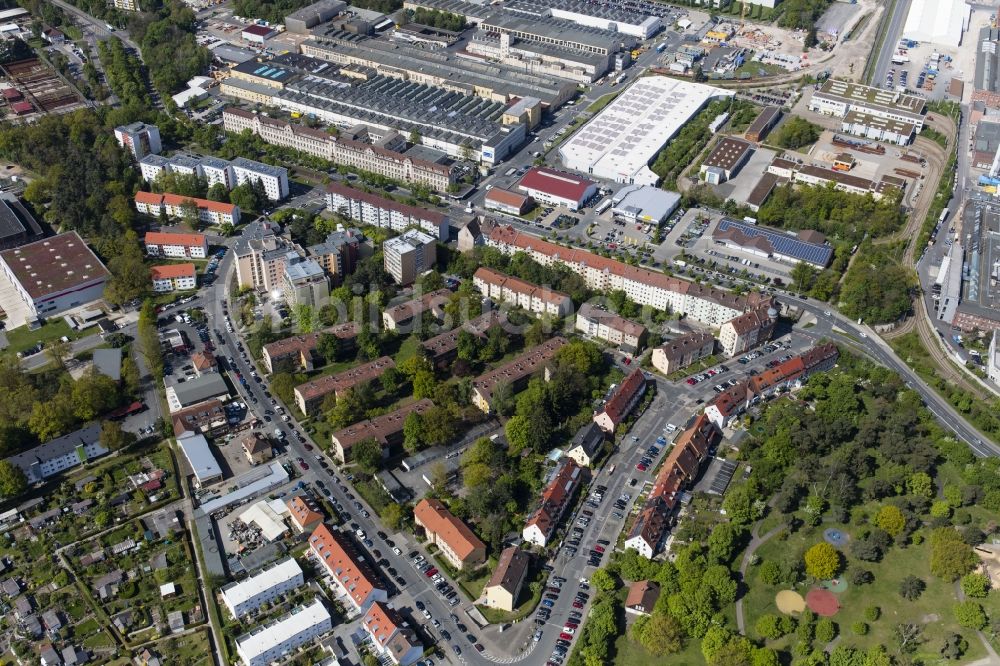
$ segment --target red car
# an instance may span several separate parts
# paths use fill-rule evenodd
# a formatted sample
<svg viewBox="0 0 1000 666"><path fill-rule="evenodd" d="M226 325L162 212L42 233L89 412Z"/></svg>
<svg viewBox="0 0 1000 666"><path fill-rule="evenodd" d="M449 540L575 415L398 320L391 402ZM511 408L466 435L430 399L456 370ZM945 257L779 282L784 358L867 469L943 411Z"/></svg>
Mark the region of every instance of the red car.
<svg viewBox="0 0 1000 666"><path fill-rule="evenodd" d="M632 360L631 358L627 357L624 360L624 364L627 366L631 364Z"/></svg>
<svg viewBox="0 0 1000 666"><path fill-rule="evenodd" d="M310 444L306 443L305 442L304 446L305 449L312 452L313 448Z"/></svg>
<svg viewBox="0 0 1000 666"><path fill-rule="evenodd" d="M640 463L636 465L636 469L643 472L647 470L647 466L641 463Z"/></svg>
<svg viewBox="0 0 1000 666"><path fill-rule="evenodd" d="M425 576L429 577L433 577L434 575L438 573L438 571L436 568L432 567L425 572Z"/></svg>
<svg viewBox="0 0 1000 666"><path fill-rule="evenodd" d="M689 385L694 385L697 383L695 379L693 378L688 378L685 382Z"/></svg>
<svg viewBox="0 0 1000 666"><path fill-rule="evenodd" d="M563 640L570 641L573 639L573 636L569 634L565 633L559 633L559 638Z"/></svg>
<svg viewBox="0 0 1000 666"><path fill-rule="evenodd" d="M594 550L600 553L604 553L605 552L605 548L603 546L599 545L594 545Z"/></svg>
<svg viewBox="0 0 1000 666"><path fill-rule="evenodd" d="M299 465L302 470L308 470L309 466L306 462L302 461L303 462L299 462Z"/></svg>
<svg viewBox="0 0 1000 666"><path fill-rule="evenodd" d="M578 601L574 601L572 605L574 609L575 608L577 609L581 609L583 608L583 604L582 603Z"/></svg>
<svg viewBox="0 0 1000 666"><path fill-rule="evenodd" d="M567 622L564 627L565 630L566 628L575 630L580 626L576 623L571 622Z"/></svg>

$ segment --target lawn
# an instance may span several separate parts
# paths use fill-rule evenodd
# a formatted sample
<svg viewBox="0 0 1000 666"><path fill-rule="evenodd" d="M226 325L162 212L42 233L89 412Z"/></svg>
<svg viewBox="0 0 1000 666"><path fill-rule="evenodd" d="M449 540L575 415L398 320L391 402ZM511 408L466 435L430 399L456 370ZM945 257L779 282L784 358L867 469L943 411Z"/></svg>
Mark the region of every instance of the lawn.
<svg viewBox="0 0 1000 666"><path fill-rule="evenodd" d="M626 632L616 638L612 653L612 663L618 666L703 666L705 662L700 649L700 640L687 640L683 650L676 654L658 657L652 655L638 643L631 640Z"/></svg>
<svg viewBox="0 0 1000 666"><path fill-rule="evenodd" d="M587 108L587 113L595 114L603 109L611 103L622 91L623 89L605 95L599 98Z"/></svg>
<svg viewBox="0 0 1000 666"><path fill-rule="evenodd" d="M398 350L394 356L394 360L397 366L417 354L420 346L420 341L415 335L409 335L402 341Z"/></svg>
<svg viewBox="0 0 1000 666"><path fill-rule="evenodd" d="M874 573L874 583L862 586L851 586L838 596L842 608L834 617L845 643L863 648L879 644L890 646L894 644L893 632L896 624L913 623L922 627L924 640L917 655L932 661L938 657L937 650L946 634L962 633L969 642L969 648L962 660L966 662L984 657L984 648L973 632L961 629L952 617L951 606L957 602L955 586L931 575L929 568L930 545L925 543L902 548L893 546L881 562L863 562L847 556L848 566L860 566ZM785 561L800 557L804 550L822 540L822 526L817 528L806 527L784 540L775 537L756 550L762 560ZM784 585L770 586L758 580L756 568L747 572L748 594L743 601L748 633L752 638L757 638L753 628L757 618L766 613L777 613L773 598L778 590L785 589ZM921 578L927 586L923 594L914 601L906 601L897 593L901 580L911 574ZM881 606L884 615L876 621L869 623L870 629L866 636L853 635L850 628L853 623L864 620L866 606ZM810 587L803 585L796 589L804 596ZM844 529L850 533L858 530L851 525Z"/></svg>
<svg viewBox="0 0 1000 666"><path fill-rule="evenodd" d="M97 327L92 327L86 330L78 331L71 329L62 318L49 320L37 330L30 330L26 325L5 332L8 342L8 347L3 350L2 354L14 354L27 349L39 342L47 344L66 336L71 340L75 340L92 335L96 335L98 331Z"/></svg>

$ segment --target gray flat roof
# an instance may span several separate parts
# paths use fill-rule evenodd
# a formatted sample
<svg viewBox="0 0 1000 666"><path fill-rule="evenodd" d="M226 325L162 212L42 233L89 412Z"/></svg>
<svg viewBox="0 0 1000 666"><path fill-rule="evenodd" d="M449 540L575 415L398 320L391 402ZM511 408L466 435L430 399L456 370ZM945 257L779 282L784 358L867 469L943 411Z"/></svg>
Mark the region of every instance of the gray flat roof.
<svg viewBox="0 0 1000 666"><path fill-rule="evenodd" d="M563 45L581 44L614 52L623 37L610 30L583 26L567 20L548 17L532 17L510 12L499 12L483 20L482 26L487 29L496 29L533 35L538 39L550 43L557 42ZM524 0L514 0L514 4L522 3Z"/></svg>
<svg viewBox="0 0 1000 666"><path fill-rule="evenodd" d="M228 44L222 44L211 49L214 56L225 62L240 63L252 60L257 56L256 52L248 49Z"/></svg>
<svg viewBox="0 0 1000 666"><path fill-rule="evenodd" d="M217 396L229 394L229 388L224 380L219 374L210 373L173 386L176 397L182 406L192 405Z"/></svg>
<svg viewBox="0 0 1000 666"><path fill-rule="evenodd" d="M677 207L681 199L681 195L677 193L651 186L629 185L620 190L614 195L612 201L615 209L632 209L633 216L647 218L657 221L662 221L670 215Z"/></svg>
<svg viewBox="0 0 1000 666"><path fill-rule="evenodd" d="M222 476L222 471L205 437L199 434L193 434L186 437L179 437L176 441L181 448L197 479L201 482Z"/></svg>
<svg viewBox="0 0 1000 666"><path fill-rule="evenodd" d="M234 168L241 168L273 176L278 176L287 175L287 169L283 167L275 166L241 157L238 157L230 163Z"/></svg>
<svg viewBox="0 0 1000 666"><path fill-rule="evenodd" d="M22 205L15 195L3 192L0 196L0 239L27 232L29 237L41 235L42 230L28 211Z"/></svg>
<svg viewBox="0 0 1000 666"><path fill-rule="evenodd" d="M101 427L99 423L95 423L58 438L54 439L14 456L10 457L6 460L25 471L33 464L40 461L44 462L67 454L72 452L81 446L94 443L100 440Z"/></svg>

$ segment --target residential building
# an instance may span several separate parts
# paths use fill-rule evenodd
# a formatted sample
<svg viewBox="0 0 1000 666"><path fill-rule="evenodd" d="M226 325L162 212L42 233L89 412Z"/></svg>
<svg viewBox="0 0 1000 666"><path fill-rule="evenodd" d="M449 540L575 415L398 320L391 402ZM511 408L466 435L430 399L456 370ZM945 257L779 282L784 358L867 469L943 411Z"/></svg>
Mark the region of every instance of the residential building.
<svg viewBox="0 0 1000 666"><path fill-rule="evenodd" d="M572 460L563 460L541 494L540 504L527 520L522 536L525 541L544 548L553 534L566 511L572 504L572 499L576 491L586 478L586 470L578 465Z"/></svg>
<svg viewBox="0 0 1000 666"><path fill-rule="evenodd" d="M404 285L412 284L419 275L434 268L436 264L436 238L416 229L409 229L400 236L386 240L383 244L384 266L387 273L391 276L397 284Z"/></svg>
<svg viewBox="0 0 1000 666"><path fill-rule="evenodd" d="M285 500L291 522L300 533L311 533L323 523L325 517L320 507L313 498L307 495L296 495Z"/></svg>
<svg viewBox="0 0 1000 666"><path fill-rule="evenodd" d="M195 353L191 355L191 363L197 376L201 376L205 374L215 372L218 364L217 360L213 354L206 350Z"/></svg>
<svg viewBox="0 0 1000 666"><path fill-rule="evenodd" d="M633 266L582 250L564 247L518 231L510 227L497 227L491 230L486 243L509 255L523 251L534 260L546 266L557 264L564 265L581 276L589 289L604 292L622 290L633 302L663 310L668 310L712 326L720 326L725 322L770 300L769 296L756 292L740 296L721 290L665 275L661 272Z"/></svg>
<svg viewBox="0 0 1000 666"><path fill-rule="evenodd" d="M321 266L315 261L298 257L294 257L286 262L282 285L285 301L290 305L301 305L308 306L317 311L323 306L329 303L330 288L329 279Z"/></svg>
<svg viewBox="0 0 1000 666"><path fill-rule="evenodd" d="M257 627L236 639L236 650L243 662L244 666L266 666L291 654L295 649L312 641L330 631L333 626L331 615L324 605L321 598L317 597L309 606L299 607L274 621Z"/></svg>
<svg viewBox="0 0 1000 666"><path fill-rule="evenodd" d="M700 174L708 184L718 185L732 178L746 162L753 151L752 143L732 137L723 137L716 145L709 155L704 159L700 167Z"/></svg>
<svg viewBox="0 0 1000 666"><path fill-rule="evenodd" d="M598 188L595 182L573 174L545 167L533 167L522 177L517 188L530 196L536 201L556 206L564 206L571 211L576 211L580 208L596 194Z"/></svg>
<svg viewBox="0 0 1000 666"><path fill-rule="evenodd" d="M326 364L326 360L319 356L317 349L320 338L324 335L332 335L337 338L339 350L346 353L353 349L360 327L357 322L349 322L312 333L285 338L265 345L262 350L262 361L269 374L277 372L309 371Z"/></svg>
<svg viewBox="0 0 1000 666"><path fill-rule="evenodd" d="M511 215L519 216L534 208L534 201L531 196L521 194L498 187L492 187L485 197L484 206L487 210L494 210Z"/></svg>
<svg viewBox="0 0 1000 666"><path fill-rule="evenodd" d="M396 367L394 362L390 357L386 356L336 374L323 376L299 385L295 387L294 392L297 406L304 416L310 416L328 394L333 393L340 399L347 391L361 384L378 378L388 367Z"/></svg>
<svg viewBox="0 0 1000 666"><path fill-rule="evenodd" d="M372 438L381 445L384 459L388 457L392 447L400 445L403 437L403 428L407 417L412 413L423 414L435 405L431 400L423 398L386 414L359 422L337 431L332 434L333 453L335 458L343 464L352 461L351 449L360 442Z"/></svg>
<svg viewBox="0 0 1000 666"><path fill-rule="evenodd" d="M366 239L359 229L344 229L331 232L323 242L306 248L306 253L308 257L319 264L330 278L332 283L338 287L346 276L354 272L357 262L361 254L361 243Z"/></svg>
<svg viewBox="0 0 1000 666"><path fill-rule="evenodd" d="M721 438L721 434L704 413L695 418L694 423L679 436L660 468L653 486L624 543L626 549L631 548L646 558L651 558L656 554L674 521L675 512L680 502L680 494L698 475L701 465Z"/></svg>
<svg viewBox="0 0 1000 666"><path fill-rule="evenodd" d="M326 574L332 579L342 594L348 598L355 609L365 613L374 602L386 603L388 599L386 590L381 587L381 579L357 550L352 540L338 531L332 530L323 523L309 537L309 546L311 555L318 560Z"/></svg>
<svg viewBox="0 0 1000 666"><path fill-rule="evenodd" d="M248 224L233 250L235 255L238 287L249 287L268 292L281 291L284 272L289 258L300 257L305 253L288 238L281 235L281 228L269 221L256 221Z"/></svg>
<svg viewBox="0 0 1000 666"><path fill-rule="evenodd" d="M474 274L473 283L483 296L497 302L505 303L519 307L538 316L547 315L560 318L570 313L573 306L571 298L567 294L549 289L481 265Z"/></svg>
<svg viewBox="0 0 1000 666"><path fill-rule="evenodd" d="M830 78L824 82L819 90L813 92L808 104L809 110L839 117L844 117L851 111L856 111L880 118L897 121L913 125L916 132L922 132L926 100L922 97Z"/></svg>
<svg viewBox="0 0 1000 666"><path fill-rule="evenodd" d="M103 298L104 287L110 273L75 230L14 248L0 251L0 267L13 287L15 296L23 301L31 318L47 318L73 308L88 304Z"/></svg>
<svg viewBox="0 0 1000 666"><path fill-rule="evenodd" d="M221 588L220 595L226 607L235 620L241 618L255 611L265 603L269 603L305 584L303 572L295 557L289 557L261 570L238 582L231 583Z"/></svg>
<svg viewBox="0 0 1000 666"><path fill-rule="evenodd" d="M506 364L479 376L472 382L472 401L483 413L490 414L493 408L494 392L500 388L509 398L522 389L531 377L544 371L547 379L547 366L558 350L566 344L565 338L555 337L525 352Z"/></svg>
<svg viewBox="0 0 1000 666"><path fill-rule="evenodd" d="M238 445L251 465L257 465L265 463L269 461L273 458L273 453L272 446L269 440L259 432L255 431L250 431L240 436L237 440Z"/></svg>
<svg viewBox="0 0 1000 666"><path fill-rule="evenodd" d="M460 228L458 234L458 250L463 253L473 250L475 248L486 244L486 237L495 224L492 221L484 217L476 217L471 220Z"/></svg>
<svg viewBox="0 0 1000 666"><path fill-rule="evenodd" d="M151 183L157 179L162 173L171 171L171 159L157 154L149 154L138 161L141 174L144 181Z"/></svg>
<svg viewBox="0 0 1000 666"><path fill-rule="evenodd" d="M590 422L579 429L569 444L565 455L581 467L590 467L599 455L606 438L603 430L595 422Z"/></svg>
<svg viewBox="0 0 1000 666"><path fill-rule="evenodd" d="M116 127L113 133L120 146L130 152L136 160L140 160L148 154L158 154L161 150L160 134L157 126L138 122Z"/></svg>
<svg viewBox="0 0 1000 666"><path fill-rule="evenodd" d="M262 183L267 197L272 201L280 201L287 197L289 192L287 168L274 166L240 157L232 161L231 165L237 186L258 181Z"/></svg>
<svg viewBox="0 0 1000 666"><path fill-rule="evenodd" d="M374 602L369 608L362 621L362 626L368 634L378 654L388 658L396 666L409 666L421 659L425 647L419 642L415 632L406 623L398 612L384 603Z"/></svg>
<svg viewBox="0 0 1000 666"><path fill-rule="evenodd" d="M630 586L629 590L625 603L625 612L638 615L650 615L653 611L657 600L660 594L660 587L659 583L649 580L634 581Z"/></svg>
<svg viewBox="0 0 1000 666"><path fill-rule="evenodd" d="M750 406L781 392L801 385L812 373L833 368L840 353L835 345L829 343L811 349L759 374L741 381L735 385L718 394L706 405L705 414L719 429L727 426Z"/></svg>
<svg viewBox="0 0 1000 666"><path fill-rule="evenodd" d="M722 350L727 356L732 357L743 353L770 340L777 320L777 311L772 307L762 307L739 316L723 324L720 329L719 340Z"/></svg>
<svg viewBox="0 0 1000 666"><path fill-rule="evenodd" d="M416 505L413 512L416 526L423 529L429 542L436 545L445 559L457 570L468 570L476 568L486 561L486 546L473 532L467 524L452 514L440 500L424 498Z"/></svg>
<svg viewBox="0 0 1000 666"><path fill-rule="evenodd" d="M0 196L0 250L14 248L41 238L44 234L38 223L16 195L4 191Z"/></svg>
<svg viewBox="0 0 1000 666"><path fill-rule="evenodd" d="M822 233L812 230L800 230L796 236L790 235L784 231L723 217L713 228L711 235L713 243L757 257L766 258L789 264L796 264L801 261L822 270L831 262L834 248L825 243L825 237Z"/></svg>
<svg viewBox="0 0 1000 666"><path fill-rule="evenodd" d="M78 465L83 464L108 453L108 449L100 442L101 428L100 423L94 423L71 433L44 443L14 456L6 458L7 462L19 468L24 474L29 484L37 483Z"/></svg>
<svg viewBox="0 0 1000 666"><path fill-rule="evenodd" d="M293 148L317 157L401 181L424 185L443 192L457 181L457 174L450 160L433 161L408 155L404 152L389 148L401 135L394 132L376 140L366 129L363 133L353 131L334 135L329 132L247 111L236 107L227 107L223 112L224 130L237 133L248 129L268 143Z"/></svg>
<svg viewBox="0 0 1000 666"><path fill-rule="evenodd" d="M583 303L577 312L575 326L578 331L590 337L604 340L619 347L630 354L637 354L644 348L647 336L647 329L642 325L588 303Z"/></svg>
<svg viewBox="0 0 1000 666"><path fill-rule="evenodd" d="M713 353L715 341L711 334L702 332L692 332L673 339L654 349L651 358L652 365L663 374L669 375L676 371L687 367L700 360L709 356ZM723 325L728 326L729 322Z"/></svg>
<svg viewBox="0 0 1000 666"><path fill-rule="evenodd" d="M195 265L191 263L152 266L150 270L153 291L157 293L197 289L197 279Z"/></svg>
<svg viewBox="0 0 1000 666"><path fill-rule="evenodd" d="M449 222L447 216L440 212L416 206L409 205L336 182L327 185L327 205L329 209L346 217L375 227L392 229L399 232L415 227L436 239L445 242L449 236Z"/></svg>
<svg viewBox="0 0 1000 666"><path fill-rule="evenodd" d="M500 318L496 311L492 310L486 312L479 316L466 322L461 326L428 339L421 343L421 347L428 358L437 368L442 369L448 368L457 357L458 341L462 331L466 331L484 341L489 331L500 324Z"/></svg>
<svg viewBox="0 0 1000 666"><path fill-rule="evenodd" d="M169 415L175 435L179 435L184 432L200 433L209 436L215 436L228 430L229 426L227 414L221 401L217 399L211 399L180 410Z"/></svg>
<svg viewBox="0 0 1000 666"><path fill-rule="evenodd" d="M192 433L182 433L176 440L195 478L196 486L201 487L222 480L222 471L204 435Z"/></svg>
<svg viewBox="0 0 1000 666"><path fill-rule="evenodd" d="M514 612L530 566L530 554L516 546L509 546L502 551L497 566L483 590L483 603L488 607L509 612Z"/></svg>
<svg viewBox="0 0 1000 666"><path fill-rule="evenodd" d="M444 307L448 302L453 293L448 289L440 289L416 298L402 302L387 308L383 313L383 326L386 330L399 331L405 327L407 332L420 329L422 316L425 312L429 312L434 318L441 319L444 315Z"/></svg>
<svg viewBox="0 0 1000 666"><path fill-rule="evenodd" d="M135 194L135 202L137 210L141 213L153 216L158 216L162 213L169 217L183 219L190 214L195 215L198 222L210 225L220 225L224 224L237 225L240 221L240 211L238 206L232 204L202 199L192 198L170 193L156 193L140 191Z"/></svg>
<svg viewBox="0 0 1000 666"><path fill-rule="evenodd" d="M205 234L193 233L156 232L151 231L145 233L144 242L146 255L161 257L181 259L185 258L198 259L206 259L208 254L208 243Z"/></svg>
<svg viewBox="0 0 1000 666"><path fill-rule="evenodd" d="M140 11L139 3L134 0L109 0L109 4L117 10L135 12Z"/></svg>
<svg viewBox="0 0 1000 666"><path fill-rule="evenodd" d="M645 394L647 386L647 379L642 369L637 367L629 376L624 379L604 405L593 417L594 422L606 432L613 435L615 431L625 420L640 402Z"/></svg>

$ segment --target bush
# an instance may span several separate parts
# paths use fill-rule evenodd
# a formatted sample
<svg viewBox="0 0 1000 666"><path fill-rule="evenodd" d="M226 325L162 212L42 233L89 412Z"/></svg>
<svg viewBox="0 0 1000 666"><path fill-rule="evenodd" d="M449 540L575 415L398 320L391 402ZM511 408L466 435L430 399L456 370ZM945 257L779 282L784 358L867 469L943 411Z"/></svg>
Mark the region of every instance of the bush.
<svg viewBox="0 0 1000 666"><path fill-rule="evenodd" d="M962 590L967 596L975 598L983 598L988 595L990 588L990 583L989 579L986 575L977 573L971 573L964 576L961 582Z"/></svg>
<svg viewBox="0 0 1000 666"><path fill-rule="evenodd" d="M912 575L908 575L900 582L899 589L900 596L909 601L914 601L919 598L926 587L924 581L917 577Z"/></svg>
<svg viewBox="0 0 1000 666"><path fill-rule="evenodd" d="M987 623L987 617L981 604L972 600L967 600L953 606L953 612L959 625L963 627L978 630L983 629Z"/></svg>
<svg viewBox="0 0 1000 666"><path fill-rule="evenodd" d="M865 619L871 622L875 622L880 618L881 614L881 610L879 606L875 606L873 605L866 608L864 612Z"/></svg>
<svg viewBox="0 0 1000 666"><path fill-rule="evenodd" d="M851 624L851 629L853 633L859 636L863 636L867 634L869 630L868 625L864 622L858 621Z"/></svg>
<svg viewBox="0 0 1000 666"><path fill-rule="evenodd" d="M871 584L874 580L874 576L871 571L860 567L852 567L848 573L849 582L853 585L858 586L867 584Z"/></svg>
<svg viewBox="0 0 1000 666"><path fill-rule="evenodd" d="M776 562L769 560L765 560L760 566L758 577L760 581L768 585L774 585L780 582L782 573L780 565Z"/></svg>
<svg viewBox="0 0 1000 666"><path fill-rule="evenodd" d="M828 643L834 639L838 633L837 626L830 618L822 618L816 623L815 632L815 636L816 640L822 643Z"/></svg>

